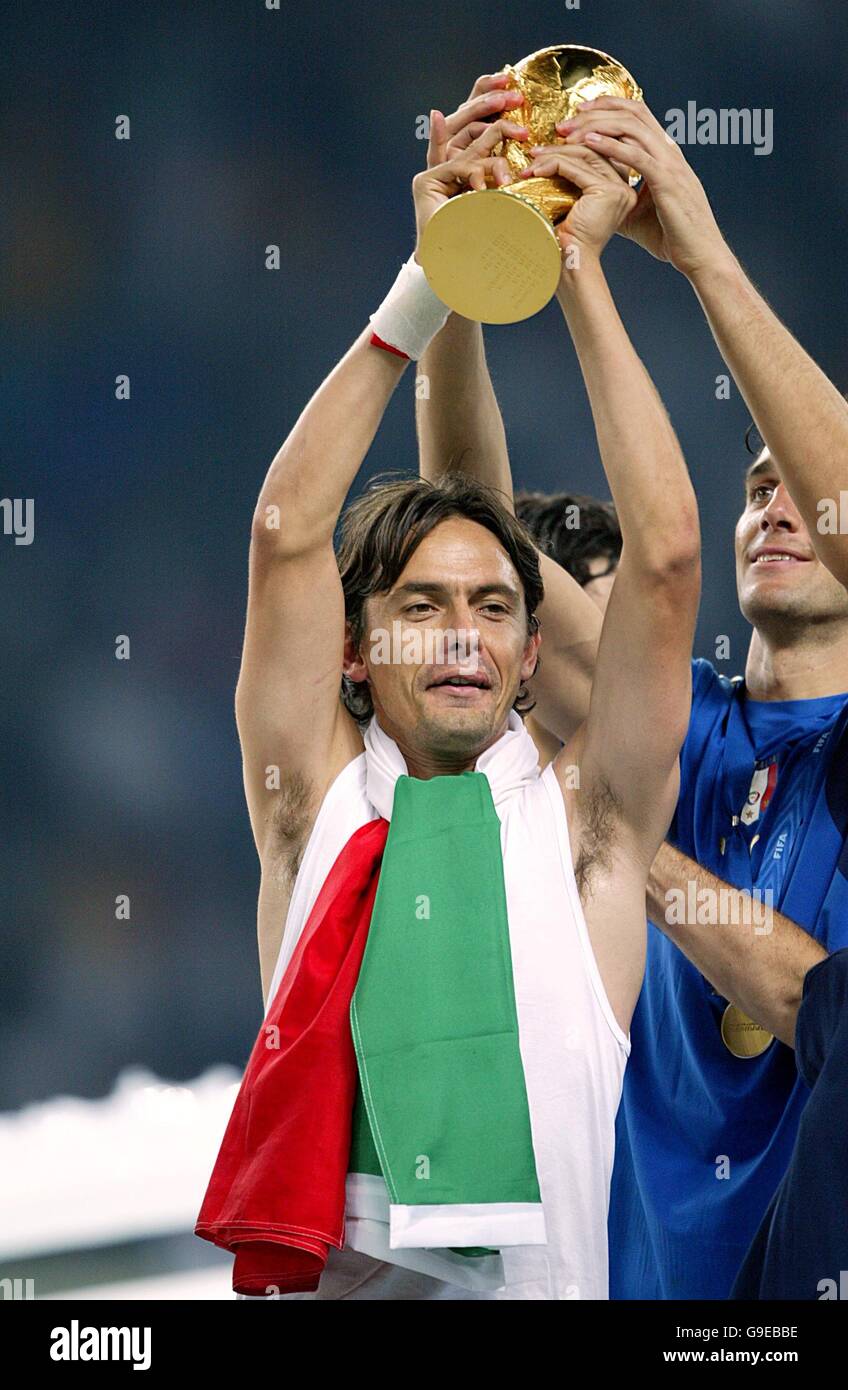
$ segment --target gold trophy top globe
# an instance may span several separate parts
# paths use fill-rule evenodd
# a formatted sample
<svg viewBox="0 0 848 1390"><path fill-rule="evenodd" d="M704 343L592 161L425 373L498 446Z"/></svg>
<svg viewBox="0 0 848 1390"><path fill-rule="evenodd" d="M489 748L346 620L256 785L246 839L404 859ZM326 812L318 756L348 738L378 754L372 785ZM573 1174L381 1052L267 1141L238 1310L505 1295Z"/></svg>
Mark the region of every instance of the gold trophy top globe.
<svg viewBox="0 0 848 1390"><path fill-rule="evenodd" d="M533 161L526 151L530 146L563 142L556 130L556 124L571 119L582 102L608 95L640 101L643 93L629 72L613 58L599 50L571 45L544 48L505 70L510 78L509 88L519 90L524 98L523 105L508 112L509 121L528 127L530 139L524 142L505 140L501 150L515 178ZM563 178L526 180L520 185L521 195L530 198L554 223L565 216L579 196L579 190Z"/></svg>
<svg viewBox="0 0 848 1390"><path fill-rule="evenodd" d="M580 195L579 189L563 178L530 178L501 188L459 193L437 210L424 230L419 255L430 285L446 305L466 318L489 323L517 322L538 312L553 296L560 276L561 248L553 226L565 217ZM531 138L522 142L507 139L493 153L503 155L515 180L533 160L527 152L532 145L563 143L555 124L572 118L582 102L606 95L641 100L643 93L629 72L618 61L600 50L574 45L557 45L540 50L503 69L510 77L509 87L521 92L524 104L509 111L508 120L527 127ZM631 183L639 178L631 172Z"/></svg>

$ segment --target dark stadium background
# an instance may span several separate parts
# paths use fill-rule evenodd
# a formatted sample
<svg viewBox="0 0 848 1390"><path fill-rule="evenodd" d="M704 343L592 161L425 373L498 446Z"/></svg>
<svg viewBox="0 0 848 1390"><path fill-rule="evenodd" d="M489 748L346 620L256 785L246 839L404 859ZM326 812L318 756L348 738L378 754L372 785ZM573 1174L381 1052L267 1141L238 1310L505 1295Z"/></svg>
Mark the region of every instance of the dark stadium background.
<svg viewBox="0 0 848 1390"><path fill-rule="evenodd" d="M774 152L766 158L743 146L688 149L732 245L781 316L842 388L848 384L844 274L848 176L844 66L848 29L844 0L583 1L578 11L556 3L291 4L270 12L263 2L8 5L3 26L4 274L2 496L34 498L36 540L27 548L1 535L3 868L0 961L0 1110L62 1093L100 1098L130 1063L170 1080L190 1079L220 1060L243 1065L262 1011L255 937L257 865L243 801L232 703L241 642L250 515L266 466L303 404L364 324L412 248L411 178L425 157L415 118L460 103L475 76L553 42L574 41L607 49L632 69L658 115L675 106L774 108ZM730 636L729 675L743 670L747 630L736 609L731 536L740 501L747 413L741 399L715 400L715 377L724 369L686 281L629 244L613 244L605 261L624 318L677 426L700 494L706 572L697 653L712 656L718 633ZM556 306L527 323L486 333L490 362L504 412L517 483L547 489L605 490L582 387ZM394 399L366 470L415 467L411 375ZM264 247L279 243L283 269L265 270ZM116 895L130 895L131 921L115 920ZM131 400L115 400L115 376L130 375ZM131 117L131 140L114 139L117 115ZM119 634L131 638L131 660L114 659Z"/></svg>

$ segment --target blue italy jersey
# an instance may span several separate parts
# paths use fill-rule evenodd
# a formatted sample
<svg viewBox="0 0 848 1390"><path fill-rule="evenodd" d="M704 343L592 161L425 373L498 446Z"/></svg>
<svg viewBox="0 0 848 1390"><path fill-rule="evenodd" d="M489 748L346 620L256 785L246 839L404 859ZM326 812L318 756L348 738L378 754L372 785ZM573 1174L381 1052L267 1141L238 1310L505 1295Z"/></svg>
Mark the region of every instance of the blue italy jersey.
<svg viewBox="0 0 848 1390"><path fill-rule="evenodd" d="M649 923L646 977L631 1029L632 1046L617 1123L610 1211L610 1297L622 1299L726 1299L751 1241L788 1164L809 1090L797 1072L792 1051L776 1039L759 1057L735 1057L722 1041L721 1020L728 1003L655 925ZM725 881L762 897L833 951L848 944L848 694L802 701L762 702L746 699L743 683L719 676L707 661L693 661L693 704L689 729L681 755L681 793L668 839L682 852ZM767 933L750 938L750 928L740 934L740 951L770 948Z"/></svg>

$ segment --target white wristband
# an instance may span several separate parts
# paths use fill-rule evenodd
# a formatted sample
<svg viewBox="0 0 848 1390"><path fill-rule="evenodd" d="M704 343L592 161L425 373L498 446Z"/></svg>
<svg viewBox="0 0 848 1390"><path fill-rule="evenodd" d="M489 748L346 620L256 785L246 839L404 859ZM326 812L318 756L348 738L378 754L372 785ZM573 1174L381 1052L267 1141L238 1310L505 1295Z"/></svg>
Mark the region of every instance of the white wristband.
<svg viewBox="0 0 848 1390"><path fill-rule="evenodd" d="M436 295L429 285L423 269L412 256L402 267L394 283L377 311L369 317L373 332L383 341L415 361L420 359L432 339L443 327L451 311Z"/></svg>

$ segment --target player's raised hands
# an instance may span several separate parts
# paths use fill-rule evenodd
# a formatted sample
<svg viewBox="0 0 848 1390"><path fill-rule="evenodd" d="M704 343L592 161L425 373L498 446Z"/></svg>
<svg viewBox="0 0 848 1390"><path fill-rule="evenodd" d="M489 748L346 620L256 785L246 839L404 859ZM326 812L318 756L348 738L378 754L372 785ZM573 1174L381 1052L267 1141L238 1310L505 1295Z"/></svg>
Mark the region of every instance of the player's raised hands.
<svg viewBox="0 0 848 1390"><path fill-rule="evenodd" d="M583 103L575 116L555 127L569 148L588 148L639 173L644 180L634 207L617 230L660 259L668 261L689 277L726 247L703 187L676 142L670 137L644 103L618 97L603 97Z"/></svg>
<svg viewBox="0 0 848 1390"><path fill-rule="evenodd" d="M464 149L486 131L487 127L499 120L511 121L510 113L523 104L523 95L514 88L508 90L509 74L502 72L478 77L467 100L453 113L443 117L447 134L447 149L444 157L449 159ZM508 131L510 138L521 138L512 131Z"/></svg>
<svg viewBox="0 0 848 1390"><path fill-rule="evenodd" d="M426 169L415 176L412 185L419 245L423 230L436 210L451 197L462 191L499 187L512 181L512 175L505 157L493 155L493 151L507 138L526 139L529 132L504 119L484 125L481 133L464 148L451 153L449 132L444 114L434 109L430 116L430 134Z"/></svg>
<svg viewBox="0 0 848 1390"><path fill-rule="evenodd" d="M519 177L518 184L525 178L564 178L577 186L582 194L564 220L557 225L556 231L563 249L576 247L599 257L609 240L636 205L636 193L607 159L585 146L555 145L532 147L533 162Z"/></svg>

